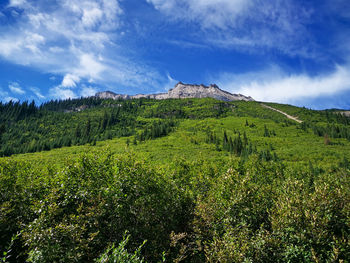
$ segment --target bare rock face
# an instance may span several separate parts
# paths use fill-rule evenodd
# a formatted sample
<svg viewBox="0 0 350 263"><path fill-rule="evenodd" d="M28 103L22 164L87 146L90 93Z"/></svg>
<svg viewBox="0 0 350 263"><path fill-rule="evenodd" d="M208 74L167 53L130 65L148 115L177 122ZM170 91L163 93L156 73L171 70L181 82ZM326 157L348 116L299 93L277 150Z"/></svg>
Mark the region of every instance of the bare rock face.
<svg viewBox="0 0 350 263"><path fill-rule="evenodd" d="M129 95L117 94L113 92L109 91L105 91L103 92L99 92L95 94L95 98L96 97L104 99L130 99L130 96Z"/></svg>
<svg viewBox="0 0 350 263"><path fill-rule="evenodd" d="M211 84L210 86L206 86L202 84L198 85L184 84L180 82L172 89L168 93L169 98L205 98L209 97L214 98L219 100L228 101L242 100L249 101L254 100L250 97L247 97L240 94L232 94L226 91L222 90L215 84Z"/></svg>
<svg viewBox="0 0 350 263"><path fill-rule="evenodd" d="M199 98L208 98L208 97L224 101L231 101L240 100L249 101L253 101L252 97L248 97L240 94L232 94L226 91L220 89L217 85L213 84L209 86L202 85L184 84L180 82L174 86L174 88L169 90L168 93L149 94L149 95L140 94L132 96L128 95L116 94L110 91L100 92L96 94L96 97L107 99L127 99L140 98L163 99L169 99Z"/></svg>

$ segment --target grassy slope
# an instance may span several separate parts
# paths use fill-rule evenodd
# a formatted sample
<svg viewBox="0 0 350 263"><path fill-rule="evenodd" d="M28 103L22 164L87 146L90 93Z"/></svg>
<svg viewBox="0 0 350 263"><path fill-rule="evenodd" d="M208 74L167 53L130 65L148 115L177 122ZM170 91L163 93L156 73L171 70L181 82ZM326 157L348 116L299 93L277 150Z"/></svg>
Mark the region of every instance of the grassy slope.
<svg viewBox="0 0 350 263"><path fill-rule="evenodd" d="M324 145L324 139L313 134L311 130L304 131L295 123L289 120L281 114L261 107L258 103L235 102L233 112L229 112L226 117L221 118L189 119L181 120L178 128L168 136L132 145L133 137L115 139L99 142L94 146L87 145L61 148L45 152L17 155L10 158L18 160L34 161L40 163L49 163L57 165L64 163L66 159L71 159L84 152L107 148L116 153L131 152L138 156L148 159L156 164L166 164L180 158L192 160L204 159L214 161L228 161L235 157L224 151L217 151L214 145L205 143L206 130L214 131L220 139L225 129L229 136L235 137L235 131L245 132L250 140L257 146L258 150L272 147L281 159L288 162L307 164L311 161L316 163L320 166L329 167L339 162L344 156L350 158L349 146L350 142L344 139L332 139L333 145ZM307 111L308 116L318 117L318 112L311 111L287 105L268 104L290 113L294 114ZM205 105L195 101L199 106L194 109L193 105L183 108L188 115L192 110L199 112L203 109L209 110ZM263 137L265 124L269 130L275 132L277 136ZM152 104L152 109L157 111L157 107L161 107L161 103ZM246 122L256 124L253 128L245 126ZM130 142L129 146L125 145L128 138Z"/></svg>

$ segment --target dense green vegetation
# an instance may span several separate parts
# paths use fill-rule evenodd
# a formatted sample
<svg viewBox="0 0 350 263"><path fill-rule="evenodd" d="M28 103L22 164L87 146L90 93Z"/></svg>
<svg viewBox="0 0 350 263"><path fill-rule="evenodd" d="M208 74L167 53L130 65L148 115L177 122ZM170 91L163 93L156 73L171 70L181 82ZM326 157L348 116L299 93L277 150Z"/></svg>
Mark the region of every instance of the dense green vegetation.
<svg viewBox="0 0 350 263"><path fill-rule="evenodd" d="M0 104L0 132L2 155L26 153L0 158L0 262L350 262L350 142L347 136L349 120L330 111L314 111L287 105L267 104L305 121L299 124L272 110L262 107L258 102L222 102L211 99L195 99L158 101L146 99L123 101L87 99L48 102L38 107L33 103L14 103Z"/></svg>
<svg viewBox="0 0 350 263"><path fill-rule="evenodd" d="M323 136L334 138L344 138L350 141L350 118L347 117L339 113L330 110L318 111L313 111L302 108L294 107L289 105L269 104L276 108L286 112L292 115L300 116L303 120L301 127L305 130L309 128L313 130L314 134L319 136Z"/></svg>
<svg viewBox="0 0 350 263"><path fill-rule="evenodd" d="M192 100L175 100L164 102L153 101L148 99L130 100L106 100L95 98L84 98L79 99L60 101L52 101L37 107L34 102L30 103L11 102L4 104L0 103L0 156L8 156L18 153L34 152L75 145L81 145L118 137L136 135L138 130L143 129L143 133L138 136L141 141L149 138L154 138L168 134L176 122L168 120L171 119L201 118L210 117L219 117L226 113L233 105L211 100L200 101ZM145 128L148 122L152 122L151 127ZM168 121L159 121L166 118Z"/></svg>

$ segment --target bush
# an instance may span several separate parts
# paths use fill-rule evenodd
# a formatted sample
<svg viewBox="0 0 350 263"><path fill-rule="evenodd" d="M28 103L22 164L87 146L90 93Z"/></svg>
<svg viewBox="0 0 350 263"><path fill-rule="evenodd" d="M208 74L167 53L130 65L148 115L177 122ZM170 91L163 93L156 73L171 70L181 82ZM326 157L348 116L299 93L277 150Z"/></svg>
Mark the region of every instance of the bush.
<svg viewBox="0 0 350 263"><path fill-rule="evenodd" d="M98 152L81 156L79 160L73 161L60 170L52 167L40 170L25 163L0 160L0 240L2 260L12 262L159 262L166 252L168 260L176 262L344 262L350 258L350 188L349 168L342 163L328 172L315 167L310 163L308 171L297 167L286 166L279 161L263 161L255 154L230 164L212 166L204 161L192 162L180 159L175 162L169 173L165 174L130 155L117 156L109 153ZM124 234L127 229L131 235Z"/></svg>
<svg viewBox="0 0 350 263"><path fill-rule="evenodd" d="M65 167L61 172L35 173L35 169L29 166L13 163L2 165L0 178L1 194L0 230L2 247L1 252L5 251L11 237L19 231L23 230L22 240L18 247L22 254L28 249L28 262L91 262L111 244L122 240L125 230L129 230L132 235L129 241L129 247L135 251L144 240L148 240L144 247L143 256L152 262L161 259L163 251L168 251L170 246L170 235L171 231L180 232L185 230L192 213L192 201L162 174L155 171L150 167L142 162L138 162L131 156L115 156L107 153L86 154L77 161Z"/></svg>
<svg viewBox="0 0 350 263"><path fill-rule="evenodd" d="M350 245L349 241L350 229L350 205L349 178L347 170L341 170L331 175L326 173L317 175L311 188L308 175L300 180L297 170L283 168L277 163L270 163L256 161L244 164L244 169L239 170L232 168L217 178L217 183L207 195L200 197L196 207L196 217L192 225L193 233L187 233L185 238L176 244L182 246L182 253L179 257L186 255L193 262L318 262L345 262L350 256Z"/></svg>
<svg viewBox="0 0 350 263"><path fill-rule="evenodd" d="M141 250L146 241L140 246L138 247L136 251L132 254L127 251L126 246L128 243L130 237L131 236L126 233L122 240L116 248L114 244L111 247L107 248L105 252L95 261L98 263L142 263L146 262L142 259L141 254Z"/></svg>

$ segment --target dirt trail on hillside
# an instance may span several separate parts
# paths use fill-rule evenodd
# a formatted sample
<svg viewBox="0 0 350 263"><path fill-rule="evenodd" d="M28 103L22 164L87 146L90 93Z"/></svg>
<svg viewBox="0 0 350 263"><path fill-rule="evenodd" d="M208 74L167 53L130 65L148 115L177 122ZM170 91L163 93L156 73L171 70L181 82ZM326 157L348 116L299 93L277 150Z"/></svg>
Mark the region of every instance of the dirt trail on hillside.
<svg viewBox="0 0 350 263"><path fill-rule="evenodd" d="M299 123L301 123L303 122L296 117L290 115L280 110L274 108L265 104L261 103L262 106L269 109L273 110L282 114L286 116L286 117Z"/></svg>

